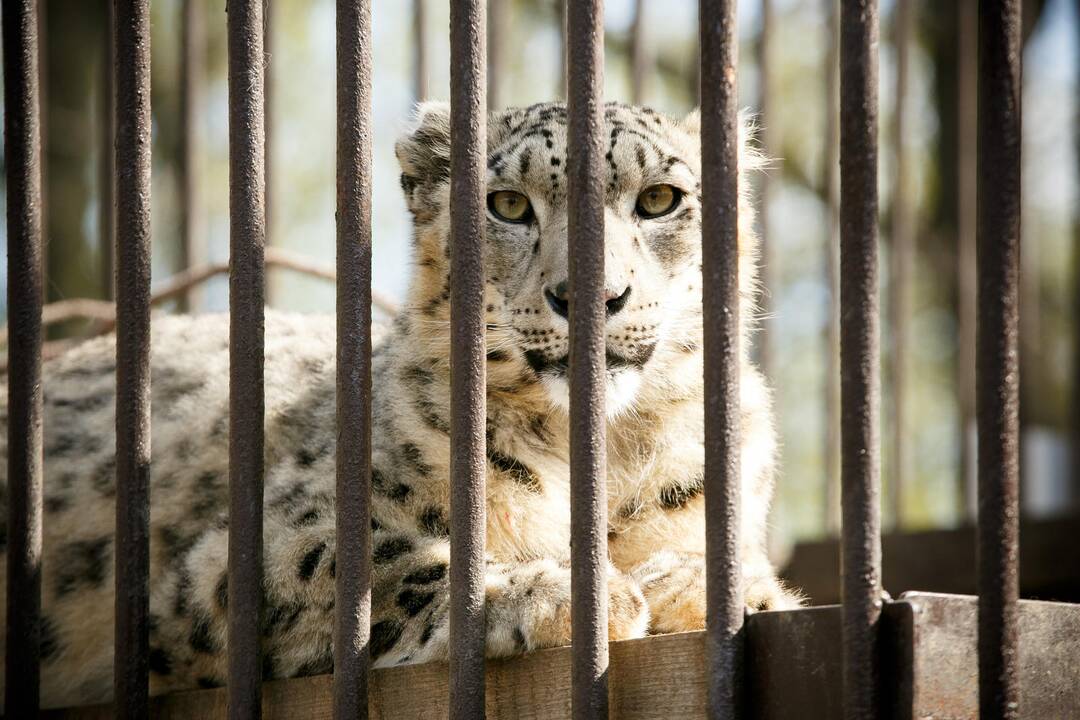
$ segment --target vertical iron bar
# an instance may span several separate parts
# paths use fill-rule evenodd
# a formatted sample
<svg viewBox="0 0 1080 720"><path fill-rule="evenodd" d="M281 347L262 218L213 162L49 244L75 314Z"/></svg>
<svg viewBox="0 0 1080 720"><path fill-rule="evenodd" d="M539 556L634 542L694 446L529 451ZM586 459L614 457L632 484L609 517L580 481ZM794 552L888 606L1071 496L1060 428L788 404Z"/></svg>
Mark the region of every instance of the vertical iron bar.
<svg viewBox="0 0 1080 720"><path fill-rule="evenodd" d="M828 294L825 340L826 346L825 369L825 434L825 505L824 520L826 532L831 536L838 536L840 528L840 481L841 469L840 436L840 378L839 359L840 337L839 278L839 186L838 179L839 157L839 44L838 40L839 0L825 0L826 36L826 133L822 183L826 206L825 277Z"/></svg>
<svg viewBox="0 0 1080 720"><path fill-rule="evenodd" d="M605 405L606 383L605 358L606 336L604 223L605 199L603 76L604 47L603 0L583 0L568 5L568 183L569 290L570 477L571 483L572 713L576 720L608 717L607 577Z"/></svg>
<svg viewBox="0 0 1080 720"><path fill-rule="evenodd" d="M336 554L335 607L334 718L367 719L371 596L371 545L370 510L371 488L371 246L371 174L372 152L371 101L372 41L370 0L337 0L337 373Z"/></svg>
<svg viewBox="0 0 1080 720"><path fill-rule="evenodd" d="M755 347L759 367L765 376L769 378L771 369L772 323L770 319L772 302L770 292L773 288L773 278L769 232L769 211L771 204L771 178L769 173L760 173L759 189L760 197L760 215L758 223L759 239L759 281L765 290L760 296L761 312L764 317L757 335ZM761 120L760 139L762 150L766 157L773 157L777 149L776 139L778 134L772 113L772 68L770 60L773 17L773 0L761 0L761 23L757 49L759 85L759 112Z"/></svg>
<svg viewBox="0 0 1080 720"><path fill-rule="evenodd" d="M259 636L262 588L264 435L264 256L265 234L264 102L263 0L230 0L228 8L228 51L230 202L230 427L229 431L230 507L228 606L228 713L233 720L260 718L261 666Z"/></svg>
<svg viewBox="0 0 1080 720"><path fill-rule="evenodd" d="M181 124L179 173L180 177L180 203L181 267L187 269L205 260L205 242L202 232L202 210L199 179L199 161L202 137L200 130L203 117L202 94L203 58L205 51L205 37L202 0L185 0L182 11L180 87ZM200 291L193 288L181 300L181 308L190 312Z"/></svg>
<svg viewBox="0 0 1080 720"><path fill-rule="evenodd" d="M103 297L110 300L115 298L115 183L115 91L114 78L115 8L112 0L104 0L107 17L103 38L100 97L100 152L98 186L99 219L100 283Z"/></svg>
<svg viewBox="0 0 1080 720"><path fill-rule="evenodd" d="M1018 304L1021 204L1021 0L999 0L980 6L979 25L977 240L978 290L977 356L978 480L979 706L982 719L1019 718L1018 649L1018 489L1019 431Z"/></svg>
<svg viewBox="0 0 1080 720"><path fill-rule="evenodd" d="M451 341L451 509L450 717L454 720L483 717L485 705L485 595L484 590L485 546L486 399L485 382L484 252L486 223L486 29L484 0L451 0L451 134L454 139L451 150Z"/></svg>
<svg viewBox="0 0 1080 720"><path fill-rule="evenodd" d="M840 63L841 101L841 365L843 680L844 715L848 720L877 718L875 685L877 676L876 636L881 608L880 480L879 457L879 330L878 307L877 210L878 5L876 0L842 0Z"/></svg>
<svg viewBox="0 0 1080 720"><path fill-rule="evenodd" d="M890 526L899 527L902 521L903 486L907 483L910 467L910 453L907 435L907 402L908 354L911 305L911 288L914 253L907 148L907 104L910 48L914 19L913 4L918 0L897 0L894 9L894 42L896 50L896 78L893 135L892 139L896 166L892 199L891 246L889 289L890 326L892 331L891 358L892 441L889 480L889 500Z"/></svg>
<svg viewBox="0 0 1080 720"><path fill-rule="evenodd" d="M8 532L6 593L5 704L8 717L37 717L39 706L40 595L41 587L43 459L41 367L41 321L43 288L39 76L37 0L12 0L3 4L4 146L7 197L8 287L7 305L9 330L8 363L7 471L9 495L7 521Z"/></svg>
<svg viewBox="0 0 1080 720"><path fill-rule="evenodd" d="M959 417L960 462L957 495L960 520L973 521L976 515L976 466L973 431L975 426L976 306L976 187L977 69L978 0L957 0L957 120L958 124L957 175L957 305L958 328L956 377Z"/></svg>
<svg viewBox="0 0 1080 720"><path fill-rule="evenodd" d="M427 70L426 8L426 0L413 0L413 72L414 100L418 102L427 99L428 95Z"/></svg>
<svg viewBox="0 0 1080 720"><path fill-rule="evenodd" d="M631 97L633 104L638 105L643 103L648 60L644 38L644 28L645 0L635 0L634 5L633 18L630 33L630 63Z"/></svg>
<svg viewBox="0 0 1080 720"><path fill-rule="evenodd" d="M149 481L151 450L150 419L150 373L151 189L150 0L118 0L115 7L117 135L116 142L117 242L116 265L117 318L116 359L116 468L115 629L114 695L118 718L145 718L148 711L149 574Z"/></svg>
<svg viewBox="0 0 1080 720"><path fill-rule="evenodd" d="M714 720L739 717L743 655L743 617L742 578L739 550L740 465L739 398L740 331L738 269L738 125L736 5L735 0L701 0L699 7L702 178L703 296L704 323L705 451L706 555L707 571L707 715Z"/></svg>

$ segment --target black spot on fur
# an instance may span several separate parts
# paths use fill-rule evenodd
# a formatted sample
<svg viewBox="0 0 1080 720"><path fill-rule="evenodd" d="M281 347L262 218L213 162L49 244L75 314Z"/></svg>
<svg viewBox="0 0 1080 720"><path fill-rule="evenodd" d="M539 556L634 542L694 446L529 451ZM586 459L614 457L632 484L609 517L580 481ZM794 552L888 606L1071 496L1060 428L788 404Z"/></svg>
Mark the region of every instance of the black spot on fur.
<svg viewBox="0 0 1080 720"><path fill-rule="evenodd" d="M191 578L186 570L182 570L179 575L177 581L173 605L173 611L175 616L182 616L186 615L188 607L188 600L191 590Z"/></svg>
<svg viewBox="0 0 1080 720"><path fill-rule="evenodd" d="M412 491L411 487L406 484L398 482L387 488L385 493L388 498L400 502L404 501L411 493Z"/></svg>
<svg viewBox="0 0 1080 720"><path fill-rule="evenodd" d="M66 509L69 505L69 500L66 496L58 495L44 497L44 508L47 513L56 513Z"/></svg>
<svg viewBox="0 0 1080 720"><path fill-rule="evenodd" d="M373 560L374 564L383 564L388 563L413 550L413 545L409 540L403 537L397 537L388 539L378 544L373 553Z"/></svg>
<svg viewBox="0 0 1080 720"><path fill-rule="evenodd" d="M488 458L497 470L508 475L516 482L533 492L538 492L542 489L539 479L529 468L516 459L493 450L489 450Z"/></svg>
<svg viewBox="0 0 1080 720"><path fill-rule="evenodd" d="M402 459L416 471L420 476L426 476L430 474L432 470L431 466L425 463L423 457L422 453L416 445L411 443L403 443L398 449Z"/></svg>
<svg viewBox="0 0 1080 720"><path fill-rule="evenodd" d="M292 525L298 528L313 525L319 518L319 512L315 509L310 509L292 521Z"/></svg>
<svg viewBox="0 0 1080 720"><path fill-rule="evenodd" d="M504 350L499 350L497 349L488 351L486 355L487 360L491 362L505 362L510 360L511 358L508 352Z"/></svg>
<svg viewBox="0 0 1080 720"><path fill-rule="evenodd" d="M54 407L76 412L91 412L105 407L113 398L113 392L111 388L106 391L93 395L77 398L57 398L52 400L51 403Z"/></svg>
<svg viewBox="0 0 1080 720"><path fill-rule="evenodd" d="M204 689L212 689L221 686L221 684L216 678L205 676L199 676L196 681L199 688Z"/></svg>
<svg viewBox="0 0 1080 720"><path fill-rule="evenodd" d="M447 565L444 563L439 563L411 572L402 581L407 584L429 584L441 580L445 577L447 570Z"/></svg>
<svg viewBox="0 0 1080 720"><path fill-rule="evenodd" d="M421 635L419 639L419 643L421 646L426 644L430 639L434 632L435 628L433 623L429 622L424 628Z"/></svg>
<svg viewBox="0 0 1080 720"><path fill-rule="evenodd" d="M46 662L56 657L61 651L61 644L57 629L55 625L49 617L45 615L41 615L39 620L40 642L40 657L41 661Z"/></svg>
<svg viewBox="0 0 1080 720"><path fill-rule="evenodd" d="M527 648L527 643L522 627L518 626L514 628L513 634L515 646L518 652L524 652Z"/></svg>
<svg viewBox="0 0 1080 720"><path fill-rule="evenodd" d="M316 462L317 458L315 454L308 449L304 448L297 452L296 457L296 463L301 467L310 467Z"/></svg>
<svg viewBox="0 0 1080 720"><path fill-rule="evenodd" d="M223 572L220 577L215 589L215 598L218 605L223 611L227 610L228 604L228 572Z"/></svg>
<svg viewBox="0 0 1080 720"><path fill-rule="evenodd" d="M690 479L689 483L672 485L662 489L657 500L663 508L671 510L683 507L700 494L703 489L703 478L700 474Z"/></svg>
<svg viewBox="0 0 1080 720"><path fill-rule="evenodd" d="M197 613L193 618L192 624L188 640L191 647L195 652L207 654L215 654L218 650L217 644L212 637L209 618Z"/></svg>
<svg viewBox="0 0 1080 720"><path fill-rule="evenodd" d="M160 647L151 647L148 656L148 663L150 671L159 675L166 676L171 674L172 670L172 659L168 652Z"/></svg>
<svg viewBox="0 0 1080 720"><path fill-rule="evenodd" d="M418 521L422 530L428 534L437 537L449 537L449 526L442 508L438 506L432 505L424 509L418 516Z"/></svg>
<svg viewBox="0 0 1080 720"><path fill-rule="evenodd" d="M62 547L57 556L60 560L61 566L57 574L55 591L58 596L65 596L82 585L94 588L101 586L105 578L109 560L112 537L104 536L95 540L72 542Z"/></svg>
<svg viewBox="0 0 1080 720"><path fill-rule="evenodd" d="M370 650L371 656L376 659L392 648L401 637L404 627L401 622L393 620L383 620L371 627Z"/></svg>
<svg viewBox="0 0 1080 720"><path fill-rule="evenodd" d="M264 600L267 610L264 615L263 626L263 637L270 637L287 633L295 625L304 609L304 606L298 603L287 603L283 605L267 605Z"/></svg>
<svg viewBox="0 0 1080 720"><path fill-rule="evenodd" d="M397 605L406 611L409 616L413 617L420 613L434 599L435 593L418 591L408 588L399 593L397 597Z"/></svg>
<svg viewBox="0 0 1080 720"><path fill-rule="evenodd" d="M313 575L326 548L326 543L323 542L307 552L301 560L298 567L298 575L300 579L306 581L310 580Z"/></svg>

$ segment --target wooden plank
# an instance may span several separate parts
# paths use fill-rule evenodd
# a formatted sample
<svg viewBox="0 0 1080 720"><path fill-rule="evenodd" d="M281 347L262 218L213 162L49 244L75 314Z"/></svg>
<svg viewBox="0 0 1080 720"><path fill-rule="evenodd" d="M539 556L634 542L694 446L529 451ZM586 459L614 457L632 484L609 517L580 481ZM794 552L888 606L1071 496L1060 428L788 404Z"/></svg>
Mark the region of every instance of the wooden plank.
<svg viewBox="0 0 1080 720"><path fill-rule="evenodd" d="M976 598L968 596L911 593L885 606L881 626L880 718L977 718ZM841 717L841 613L839 605L750 615L746 623L747 717L759 720L811 720ZM611 717L617 720L693 720L705 717L705 644L703 631L611 643L609 689ZM1021 704L1024 717L1080 717L1080 629L1080 605L1024 601L1020 603ZM570 718L570 648L562 647L486 664L486 715L488 719L561 720ZM448 666L435 663L374 671L371 679L370 716L373 720L442 719L448 716ZM267 720L318 720L332 717L332 679L330 675L263 683L263 717ZM225 717L226 694L224 689L185 692L151 699L151 717L169 720ZM58 720L102 720L113 717L110 706L48 711L42 716Z"/></svg>

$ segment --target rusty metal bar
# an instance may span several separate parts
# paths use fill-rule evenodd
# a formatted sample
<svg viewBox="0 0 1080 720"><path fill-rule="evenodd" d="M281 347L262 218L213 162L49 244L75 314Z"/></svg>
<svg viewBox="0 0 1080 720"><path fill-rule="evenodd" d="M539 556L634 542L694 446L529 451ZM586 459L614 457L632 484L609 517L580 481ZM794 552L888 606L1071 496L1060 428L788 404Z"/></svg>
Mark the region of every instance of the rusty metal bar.
<svg viewBox="0 0 1080 720"><path fill-rule="evenodd" d="M148 710L149 574L150 382L151 183L150 0L118 0L115 7L117 224L116 281L117 311L116 362L116 467L115 629L114 694L118 718L145 718Z"/></svg>
<svg viewBox="0 0 1080 720"><path fill-rule="evenodd" d="M261 665L259 636L262 584L264 433L264 301L265 194L264 141L263 0L230 0L227 25L228 51L230 195L230 323L229 476L228 685L229 717L234 720L260 718Z"/></svg>
<svg viewBox="0 0 1080 720"><path fill-rule="evenodd" d="M569 305L570 484L571 488L572 714L575 720L608 717L608 639L606 449L605 445L606 345L604 191L605 186L603 81L604 51L603 0L583 0L568 5L568 169Z"/></svg>
<svg viewBox="0 0 1080 720"><path fill-rule="evenodd" d="M840 337L839 280L839 186L838 179L839 157L839 45L838 40L839 0L823 0L826 26L826 53L825 82L826 100L825 143L822 183L826 206L825 267L825 279L828 294L825 339L824 459L825 485L824 526L829 537L838 535L840 528L840 477L841 473L840 432L840 380L839 359Z"/></svg>
<svg viewBox="0 0 1080 720"><path fill-rule="evenodd" d="M1021 0L1000 0L980 7L979 24L977 243L978 293L977 353L978 481L979 703L981 719L1018 718L1018 593L1019 433L1018 300L1021 206Z"/></svg>
<svg viewBox="0 0 1080 720"><path fill-rule="evenodd" d="M451 293L451 509L450 716L453 720L483 717L485 705L485 587L484 583L486 514L485 497L486 448L485 335L484 294L485 281L484 254L486 222L486 24L484 0L451 0L451 134L454 139L451 150L451 237L450 241Z"/></svg>
<svg viewBox="0 0 1080 720"><path fill-rule="evenodd" d="M633 104L638 105L644 103L644 95L648 61L644 37L645 0L635 0L634 4L633 17L630 33L630 63L631 99Z"/></svg>
<svg viewBox="0 0 1080 720"><path fill-rule="evenodd" d="M105 2L107 9L106 29L103 33L103 48L101 64L99 98L100 106L100 149L98 173L99 212L98 225L100 283L103 298L115 299L115 234L116 230L115 201L115 90L114 75L115 11L114 2Z"/></svg>
<svg viewBox="0 0 1080 720"><path fill-rule="evenodd" d="M840 46L841 302L841 383L843 639L843 694L846 719L877 717L876 694L878 621L881 610L880 480L879 471L879 330L878 307L877 207L878 6L876 0L841 0Z"/></svg>
<svg viewBox="0 0 1080 720"><path fill-rule="evenodd" d="M761 322L754 348L759 367L766 377L770 377L772 348L772 323L770 319L772 308L773 273L769 232L769 209L771 205L772 186L770 173L761 173L759 177L759 192L760 214L758 221L759 281L765 291L760 294L760 311L765 319ZM757 53L759 88L759 115L761 120L760 141L762 150L766 157L773 157L777 150L777 128L772 115L772 66L770 61L773 20L773 0L761 0L761 22L757 46Z"/></svg>
<svg viewBox="0 0 1080 720"><path fill-rule="evenodd" d="M37 717L39 706L39 684L43 462L41 364L43 283L38 29L37 0L13 0L2 5L4 95L4 150L6 171L8 264L7 268L8 360L7 476L8 480L6 611L5 707L8 717Z"/></svg>
<svg viewBox="0 0 1080 720"><path fill-rule="evenodd" d="M707 715L714 719L739 717L743 658L743 606L739 542L740 473L739 388L740 340L738 266L738 125L736 1L732 0L700 0L699 11L702 178L703 298L704 328L705 446L706 557L707 569Z"/></svg>
<svg viewBox="0 0 1080 720"><path fill-rule="evenodd" d="M205 262L205 243L202 230L202 199L200 191L199 174L202 135L200 131L204 113L202 97L205 45L205 29L202 0L188 0L183 3L181 33L180 100L181 124L179 163L180 205L181 267L186 269ZM189 312L202 292L193 286L180 300L181 308Z"/></svg>
<svg viewBox="0 0 1080 720"><path fill-rule="evenodd" d="M909 161L907 150L907 106L910 46L914 20L914 0L897 0L894 9L894 44L896 51L895 105L892 141L895 161L890 237L891 247L889 289L889 307L892 336L891 368L892 435L888 489L890 527L899 527L902 522L903 489L910 473L910 453L907 429L907 399L912 273L915 260L912 233L912 213L910 195Z"/></svg>
<svg viewBox="0 0 1080 720"><path fill-rule="evenodd" d="M977 513L975 488L977 475L973 433L975 422L976 308L976 190L977 66L978 0L957 0L957 120L958 124L957 173L957 368L956 381L959 416L960 460L957 491L958 515L961 520L973 521Z"/></svg>
<svg viewBox="0 0 1080 720"><path fill-rule="evenodd" d="M336 487L336 562L334 716L340 720L368 718L368 687L371 602L371 420L372 416L371 361L372 181L372 37L370 0L337 0L337 359L336 366L337 438Z"/></svg>
<svg viewBox="0 0 1080 720"><path fill-rule="evenodd" d="M426 0L413 0L412 28L413 34L413 76L414 98L418 103L428 97L427 67L426 6Z"/></svg>

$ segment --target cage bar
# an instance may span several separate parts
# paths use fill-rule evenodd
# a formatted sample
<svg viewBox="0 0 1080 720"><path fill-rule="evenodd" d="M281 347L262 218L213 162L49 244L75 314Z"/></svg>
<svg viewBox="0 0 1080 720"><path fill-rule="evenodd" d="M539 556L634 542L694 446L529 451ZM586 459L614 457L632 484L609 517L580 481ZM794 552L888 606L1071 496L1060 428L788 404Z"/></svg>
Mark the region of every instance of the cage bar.
<svg viewBox="0 0 1080 720"><path fill-rule="evenodd" d="M334 665L334 716L340 720L368 718L369 649L371 606L371 430L372 408L371 377L371 243L372 143L371 104L372 74L372 37L370 0L337 0L337 321L336 376L337 427L336 462L336 551Z"/></svg>
<svg viewBox="0 0 1080 720"><path fill-rule="evenodd" d="M2 19L4 91L4 152L6 176L8 265L7 269L8 359L7 477L8 481L6 612L5 708L9 717L32 717L38 714L40 678L39 674L42 532L43 456L41 366L42 329L41 324L43 289L38 27L37 0L14 0L3 4Z"/></svg>
<svg viewBox="0 0 1080 720"><path fill-rule="evenodd" d="M485 705L484 651L485 647L484 571L485 567L486 371L484 294L485 281L484 256L486 213L486 33L485 0L453 0L451 7L451 161L451 227L450 250L451 296L451 509L450 716L453 720L483 717Z"/></svg>
<svg viewBox="0 0 1080 720"><path fill-rule="evenodd" d="M739 537L740 476L739 387L740 346L738 264L738 128L736 0L702 0L699 4L700 83L701 105L703 301L704 318L705 464L707 651L707 715L714 719L739 717L743 655L743 608Z"/></svg>
<svg viewBox="0 0 1080 720"><path fill-rule="evenodd" d="M118 0L115 7L116 109L116 183L117 209L116 285L117 307L116 366L116 453L115 644L114 689L117 717L144 718L148 712L149 572L150 386L151 175L150 16L149 0Z"/></svg>
<svg viewBox="0 0 1080 720"><path fill-rule="evenodd" d="M913 247L909 160L906 146L910 55L916 0L898 0L894 6L894 44L896 51L895 101L892 140L895 165L890 234L891 246L889 288L890 329L892 333L891 351L891 396L892 406L890 467L888 489L888 506L890 525L896 529L902 522L903 489L910 472L910 454L907 427L908 405L908 376L912 273L915 259Z"/></svg>
<svg viewBox="0 0 1080 720"><path fill-rule="evenodd" d="M979 8L977 247L978 297L976 392L978 427L978 561L977 586L979 597L978 641L980 718L1019 718L1018 645L1018 566L1019 404L1018 325L1021 195L1021 0L1000 0Z"/></svg>
<svg viewBox="0 0 1080 720"><path fill-rule="evenodd" d="M568 5L568 159L569 317L570 473L571 491L572 711L576 719L608 717L608 642L606 450L605 446L606 336L604 221L605 199L603 76L603 0L584 0Z"/></svg>
<svg viewBox="0 0 1080 720"><path fill-rule="evenodd" d="M199 178L199 160L202 148L202 126L204 111L202 99L205 45L206 41L202 0L189 0L183 4L181 26L180 109L181 114L180 147L178 169L180 192L180 264L183 269L190 268L205 261L205 242L202 221L203 214ZM193 287L180 300L182 310L191 311L201 291Z"/></svg>
<svg viewBox="0 0 1080 720"><path fill-rule="evenodd" d="M877 204L878 6L876 0L841 0L840 50L841 296L841 372L843 683L844 714L847 719L876 717L877 637L882 601L881 574L879 443L879 328L878 309Z"/></svg>
<svg viewBox="0 0 1080 720"><path fill-rule="evenodd" d="M227 31L228 57L230 199L230 269L229 289L230 323L229 471L228 644L228 716L234 720L260 718L261 659L259 638L262 583L264 436L264 279L265 213L263 55L263 0L230 0Z"/></svg>

